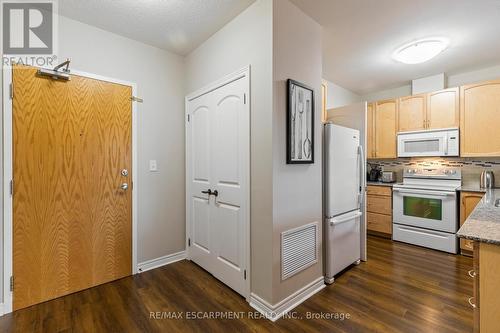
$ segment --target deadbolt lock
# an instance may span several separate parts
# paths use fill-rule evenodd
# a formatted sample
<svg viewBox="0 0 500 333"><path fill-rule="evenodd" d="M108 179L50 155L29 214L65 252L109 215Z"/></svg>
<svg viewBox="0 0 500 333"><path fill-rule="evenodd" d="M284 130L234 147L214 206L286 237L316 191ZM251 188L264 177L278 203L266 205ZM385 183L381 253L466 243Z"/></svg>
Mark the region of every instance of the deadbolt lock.
<svg viewBox="0 0 500 333"><path fill-rule="evenodd" d="M129 174L128 170L127 169L123 169L121 172L121 174L123 177L127 177Z"/></svg>

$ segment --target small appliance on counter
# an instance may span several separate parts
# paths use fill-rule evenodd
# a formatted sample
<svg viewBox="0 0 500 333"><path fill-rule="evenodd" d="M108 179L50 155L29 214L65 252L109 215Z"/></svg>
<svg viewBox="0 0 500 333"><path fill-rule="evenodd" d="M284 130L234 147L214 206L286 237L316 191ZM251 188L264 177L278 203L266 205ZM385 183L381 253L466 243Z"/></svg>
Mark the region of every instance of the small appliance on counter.
<svg viewBox="0 0 500 333"><path fill-rule="evenodd" d="M368 181L376 182L380 181L380 180L382 176L382 169L378 166L372 166L370 171L367 176L368 176Z"/></svg>
<svg viewBox="0 0 500 333"><path fill-rule="evenodd" d="M481 173L480 183L480 187L483 189L491 189L495 187L495 180L493 171L486 171L486 170Z"/></svg>
<svg viewBox="0 0 500 333"><path fill-rule="evenodd" d="M384 183L395 183L396 181L396 173L392 171L383 171L382 174L381 181Z"/></svg>

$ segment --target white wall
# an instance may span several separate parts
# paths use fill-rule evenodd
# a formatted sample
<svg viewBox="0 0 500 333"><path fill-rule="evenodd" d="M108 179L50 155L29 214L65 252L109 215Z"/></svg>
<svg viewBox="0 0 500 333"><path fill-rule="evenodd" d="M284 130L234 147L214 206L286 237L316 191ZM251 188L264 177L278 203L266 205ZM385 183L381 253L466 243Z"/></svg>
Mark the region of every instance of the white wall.
<svg viewBox="0 0 500 333"><path fill-rule="evenodd" d="M327 97L327 110L340 107L346 106L362 101L361 96L349 90L330 81L326 81L328 86Z"/></svg>
<svg viewBox="0 0 500 333"><path fill-rule="evenodd" d="M272 0L258 0L257 1L187 56L185 61L186 69L186 94L194 91L245 66L251 65L251 226L251 291L269 301L272 296L272 258L271 254L272 236L272 209L273 205L272 190L272 99Z"/></svg>
<svg viewBox="0 0 500 333"><path fill-rule="evenodd" d="M273 21L274 93L273 134L273 186L274 190L273 199L274 206L273 255L273 299L271 304L275 304L312 282L323 275L323 268L321 254L319 262L285 281L281 281L281 243L280 238L282 232L314 222L318 222L322 231L322 138L321 113L322 57L322 27L288 0L274 0ZM313 88L315 92L315 120L314 153L315 163L308 165L286 165L286 114L287 86L286 82L289 78L299 81Z"/></svg>
<svg viewBox="0 0 500 333"><path fill-rule="evenodd" d="M72 58L71 68L136 83L138 87L138 95L146 101L138 106L138 178L136 182L138 192L138 263L184 250L185 246L184 141L184 66L182 58L165 51L62 17L59 23L59 59ZM159 173L148 173L148 159L158 159Z"/></svg>
<svg viewBox="0 0 500 333"><path fill-rule="evenodd" d="M496 65L498 66L494 66L481 69L454 74L448 76L448 87L455 87L467 84L470 84L482 81L500 79L500 65Z"/></svg>
<svg viewBox="0 0 500 333"><path fill-rule="evenodd" d="M368 94L362 96L362 100L370 102L375 101L387 99L400 97L407 96L411 95L411 91L412 91L411 85L406 85L399 87L385 90Z"/></svg>

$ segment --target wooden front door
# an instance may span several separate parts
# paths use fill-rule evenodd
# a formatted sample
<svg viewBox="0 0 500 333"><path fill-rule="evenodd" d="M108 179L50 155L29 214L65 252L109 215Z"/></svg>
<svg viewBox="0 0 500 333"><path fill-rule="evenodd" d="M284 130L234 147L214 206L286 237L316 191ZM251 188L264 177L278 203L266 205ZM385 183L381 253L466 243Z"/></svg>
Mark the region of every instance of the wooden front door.
<svg viewBox="0 0 500 333"><path fill-rule="evenodd" d="M130 275L132 271L132 124L131 87L73 75L70 81L59 81L38 76L36 68L15 66L13 70L13 172L14 176L13 213L13 274L14 278L13 307L16 310ZM120 188L123 183L130 185L129 189ZM129 175L122 175L122 170L127 170Z"/></svg>

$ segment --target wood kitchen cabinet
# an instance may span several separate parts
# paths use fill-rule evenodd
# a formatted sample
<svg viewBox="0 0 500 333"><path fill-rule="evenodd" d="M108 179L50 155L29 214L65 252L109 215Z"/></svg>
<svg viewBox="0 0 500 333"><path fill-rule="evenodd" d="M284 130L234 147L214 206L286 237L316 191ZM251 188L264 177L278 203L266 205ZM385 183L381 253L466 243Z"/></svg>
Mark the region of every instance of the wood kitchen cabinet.
<svg viewBox="0 0 500 333"><path fill-rule="evenodd" d="M460 226L462 226L465 222L474 209L481 200L485 193L473 192L461 192L460 209ZM460 239L460 246L462 254L467 255L472 255L473 249L473 241L465 239Z"/></svg>
<svg viewBox="0 0 500 333"><path fill-rule="evenodd" d="M375 133L374 112L374 104L372 103L368 103L367 106L367 158L370 159L375 158L375 147L374 143L375 139Z"/></svg>
<svg viewBox="0 0 500 333"><path fill-rule="evenodd" d="M387 186L379 186L369 185L367 188L367 228L369 233L391 238L392 233L392 188Z"/></svg>
<svg viewBox="0 0 500 333"><path fill-rule="evenodd" d="M416 95L405 97L399 99L399 131L402 132L414 131L423 130L427 128L427 94L419 94L421 95Z"/></svg>
<svg viewBox="0 0 500 333"><path fill-rule="evenodd" d="M484 243L474 242L474 265L473 270L468 273L474 280L474 296L469 299L469 303L472 307L474 312L474 333L480 333L499 332L500 297L497 296L500 289L500 256L500 245Z"/></svg>
<svg viewBox="0 0 500 333"><path fill-rule="evenodd" d="M447 89L435 92L429 93L427 97L427 129L438 129L459 127L460 107L459 108L460 98L459 100L460 92L460 88L455 88Z"/></svg>
<svg viewBox="0 0 500 333"><path fill-rule="evenodd" d="M374 103L375 108L374 113L375 132L374 130L375 138L375 151L374 149L375 158L397 158L397 141L398 107L398 99L391 99L389 100L379 101Z"/></svg>
<svg viewBox="0 0 500 333"><path fill-rule="evenodd" d="M498 119L500 119L500 80L494 80L470 85L462 86L460 94L461 157L477 157L500 156L500 132L498 128Z"/></svg>
<svg viewBox="0 0 500 333"><path fill-rule="evenodd" d="M426 94L422 94L399 98L399 132L449 128L459 127L459 118L460 114L459 101L459 88L452 88Z"/></svg>

